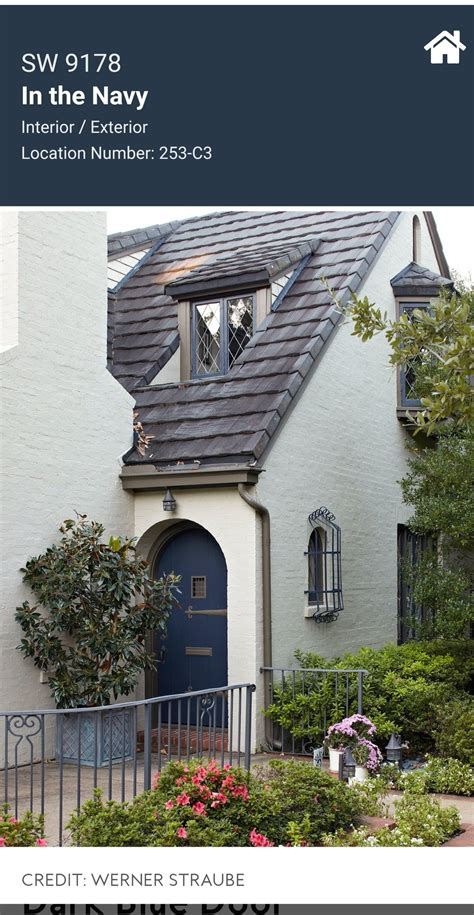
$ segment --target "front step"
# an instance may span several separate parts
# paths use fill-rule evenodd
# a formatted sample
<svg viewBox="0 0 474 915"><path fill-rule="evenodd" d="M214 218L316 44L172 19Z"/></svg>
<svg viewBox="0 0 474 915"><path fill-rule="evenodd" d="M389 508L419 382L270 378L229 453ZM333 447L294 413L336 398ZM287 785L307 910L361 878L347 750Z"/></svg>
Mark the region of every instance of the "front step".
<svg viewBox="0 0 474 915"><path fill-rule="evenodd" d="M189 730L172 726L169 730L166 724L161 731L160 748L158 738L158 729L153 729L151 733L151 746L152 752L165 751L177 752L179 750L184 753L188 751L193 754L213 752L214 753L228 752L228 734L227 729L209 733L208 728L201 731L192 726ZM144 749L144 731L137 733L137 748L141 753Z"/></svg>

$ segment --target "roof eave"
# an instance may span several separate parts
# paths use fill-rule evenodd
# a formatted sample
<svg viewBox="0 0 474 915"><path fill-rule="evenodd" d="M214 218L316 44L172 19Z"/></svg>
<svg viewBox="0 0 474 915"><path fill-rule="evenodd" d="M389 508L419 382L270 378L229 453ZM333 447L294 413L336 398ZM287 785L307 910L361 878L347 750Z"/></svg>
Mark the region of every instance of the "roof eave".
<svg viewBox="0 0 474 915"><path fill-rule="evenodd" d="M182 490L200 488L235 487L240 484L255 485L262 470L259 466L251 467L240 465L231 465L198 467L194 469L190 467L171 469L163 469L150 464L124 466L120 476L124 490L137 492L150 491L161 491L171 488L175 490Z"/></svg>

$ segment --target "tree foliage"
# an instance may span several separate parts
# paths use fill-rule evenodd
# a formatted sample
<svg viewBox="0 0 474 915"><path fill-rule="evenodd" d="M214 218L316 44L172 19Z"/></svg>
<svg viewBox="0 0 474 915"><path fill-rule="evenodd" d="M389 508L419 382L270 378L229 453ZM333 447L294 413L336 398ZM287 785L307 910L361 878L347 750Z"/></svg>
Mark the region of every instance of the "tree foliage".
<svg viewBox="0 0 474 915"><path fill-rule="evenodd" d="M455 293L442 291L439 298L431 303L429 308L414 309L410 318L405 312L394 322L366 297L361 300L354 294L345 312L352 318L354 324L353 335L358 337L364 342L372 339L375 334L384 333L390 345L390 363L402 367L412 360L416 360L416 386L422 405L413 418L417 431L422 430L431 435L447 423L453 429L464 430L472 428L474 409L472 378L474 371L474 287L461 284Z"/></svg>
<svg viewBox="0 0 474 915"><path fill-rule="evenodd" d="M130 694L136 686L142 670L155 667L155 659L148 649L147 636L152 630L165 634L167 619L172 608L179 580L173 573L155 581L149 576L148 563L135 555L135 542L111 536L107 543L103 541L104 526L79 514L76 520L65 520L59 529L63 537L41 555L29 560L21 571L25 583L33 590L37 603L33 606L26 600L14 615L24 633L18 649L46 674L57 707L67 708L108 704L112 698Z"/></svg>
<svg viewBox="0 0 474 915"><path fill-rule="evenodd" d="M437 555L428 557L413 569L403 571L410 577L415 602L424 606L426 622L419 631L421 637L460 638L474 617L472 598L472 550L474 527L473 483L474 478L473 419L474 414L472 377L474 373L474 287L458 280L456 292L442 291L429 308L414 309L410 317L405 312L394 322L366 297L360 300L354 294L346 312L354 322L353 334L366 342L382 332L390 345L390 364L402 367L409 364L415 367L415 391L421 403L420 409L409 415L415 433L422 431L431 437L419 447L412 444L407 475L401 482L404 501L414 510L408 523L412 532L437 535Z"/></svg>

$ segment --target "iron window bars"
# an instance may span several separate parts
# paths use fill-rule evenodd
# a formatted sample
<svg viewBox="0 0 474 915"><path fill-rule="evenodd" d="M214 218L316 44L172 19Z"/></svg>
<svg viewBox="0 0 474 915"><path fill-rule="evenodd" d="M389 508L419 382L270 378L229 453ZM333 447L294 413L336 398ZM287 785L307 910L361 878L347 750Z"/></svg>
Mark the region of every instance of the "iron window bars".
<svg viewBox="0 0 474 915"><path fill-rule="evenodd" d="M310 514L308 519L312 528L306 555L308 559L308 588L306 592L309 605L314 606L313 619L317 622L331 622L337 619L339 612L344 609L343 602L341 560L341 529L335 522L335 517L324 505Z"/></svg>
<svg viewBox="0 0 474 915"><path fill-rule="evenodd" d="M398 610L397 614L398 644L402 644L417 637L419 625L434 621L430 608L416 602L413 593L413 575L419 565L427 558L435 554L437 547L436 538L430 534L416 534L404 525L398 525L397 532L398 572Z"/></svg>
<svg viewBox="0 0 474 915"><path fill-rule="evenodd" d="M226 374L243 351L253 335L255 322L255 297L252 293L225 297L210 301L192 304L192 377L201 378Z"/></svg>

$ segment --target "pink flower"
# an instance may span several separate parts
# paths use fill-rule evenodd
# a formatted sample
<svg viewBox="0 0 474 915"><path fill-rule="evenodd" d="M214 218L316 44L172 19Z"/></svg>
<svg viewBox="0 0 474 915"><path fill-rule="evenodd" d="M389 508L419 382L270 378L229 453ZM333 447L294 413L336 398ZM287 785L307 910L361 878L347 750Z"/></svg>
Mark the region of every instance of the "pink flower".
<svg viewBox="0 0 474 915"><path fill-rule="evenodd" d="M174 804L173 800L169 799L164 805L166 810L170 810L174 808Z"/></svg>
<svg viewBox="0 0 474 915"><path fill-rule="evenodd" d="M192 808L194 812L198 815L205 815L205 805L201 802L199 801L194 804Z"/></svg>
<svg viewBox="0 0 474 915"><path fill-rule="evenodd" d="M244 785L242 785L235 788L232 793L234 798L235 797L240 797L245 801L247 801L249 797L248 788Z"/></svg>
<svg viewBox="0 0 474 915"><path fill-rule="evenodd" d="M159 772L155 774L153 782L153 787L155 790L158 786L161 775L161 773Z"/></svg>
<svg viewBox="0 0 474 915"><path fill-rule="evenodd" d="M184 777L179 777L175 779L175 784L180 786L184 784L185 784L186 780Z"/></svg>
<svg viewBox="0 0 474 915"><path fill-rule="evenodd" d="M270 842L268 838L262 834L259 834L254 828L250 834L249 838L250 842L253 847L274 847L272 842Z"/></svg>
<svg viewBox="0 0 474 915"><path fill-rule="evenodd" d="M46 847L47 845L47 843L45 839L43 838L38 838L36 841L36 846L41 847Z"/></svg>
<svg viewBox="0 0 474 915"><path fill-rule="evenodd" d="M192 777L192 783L197 786L201 785L201 783L203 780L203 778L197 774Z"/></svg>
<svg viewBox="0 0 474 915"><path fill-rule="evenodd" d="M231 770L232 767L230 763L226 763L225 765L224 763L223 769L224 771L228 771Z"/></svg>
<svg viewBox="0 0 474 915"><path fill-rule="evenodd" d="M6 847L6 841L4 837L0 837L0 847Z"/></svg>
<svg viewBox="0 0 474 915"><path fill-rule="evenodd" d="M207 771L205 767L202 766L197 769L195 774L201 781L205 779L207 775Z"/></svg>
<svg viewBox="0 0 474 915"><path fill-rule="evenodd" d="M227 776L222 782L222 788L230 788L234 787L235 781L234 777L232 776Z"/></svg>
<svg viewBox="0 0 474 915"><path fill-rule="evenodd" d="M187 839L188 835L186 830L184 827L180 827L177 831L177 836L182 839Z"/></svg>
<svg viewBox="0 0 474 915"><path fill-rule="evenodd" d="M184 806L189 805L190 801L190 797L184 791L183 793L177 796L176 799L176 804L180 806Z"/></svg>
<svg viewBox="0 0 474 915"><path fill-rule="evenodd" d="M10 817L9 819L9 823L14 824L14 825L18 824L18 820L14 817Z"/></svg>

